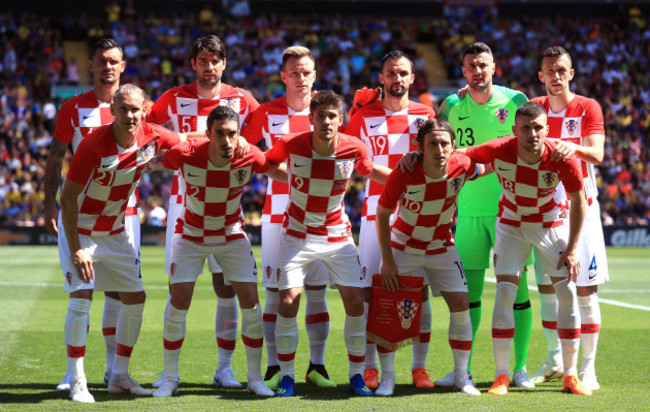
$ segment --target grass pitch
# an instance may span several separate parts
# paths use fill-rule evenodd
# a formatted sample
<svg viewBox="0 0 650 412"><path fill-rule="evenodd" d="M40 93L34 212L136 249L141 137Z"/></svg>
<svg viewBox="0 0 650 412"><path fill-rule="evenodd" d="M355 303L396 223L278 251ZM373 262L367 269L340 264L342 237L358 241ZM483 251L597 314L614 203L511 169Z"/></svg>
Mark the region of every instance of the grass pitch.
<svg viewBox="0 0 650 412"><path fill-rule="evenodd" d="M214 389L211 384L218 358L214 329L216 302L207 270L199 279L188 318L187 334L180 360L181 385L178 397L162 399L109 395L101 383L105 366L105 353L101 327L103 296L97 293L91 310L86 365L89 388L97 403L90 405L74 404L67 399L67 392L56 391L55 387L65 373L66 361L63 327L68 297L63 291L56 247L4 247L0 248L0 364L0 410L114 410L127 408L135 410L315 410L419 410L423 409L516 411L523 410L650 410L645 373L650 370L650 280L647 269L650 265L650 251L646 249L608 249L611 282L601 287L600 295L603 324L597 358L597 373L602 388L591 397L581 397L562 394L560 382L539 385L530 391L514 388L507 397L489 397L486 393L494 377L490 322L495 289L489 272L483 300L483 321L474 346L473 373L482 396L470 397L454 393L445 388L419 391L410 385L411 349L398 350L396 361L397 384L393 398L355 398L348 394L348 364L343 338L344 312L337 292L329 290L330 332L326 353L326 364L331 377L340 386L335 389L319 389L304 383L304 374L309 362L309 349L303 325L296 359L296 398L260 399L241 390ZM167 278L163 271L164 247L144 247L142 251L142 271L147 294L142 330L132 358L131 371L134 378L148 388L163 366L162 330L164 308L167 296ZM452 355L447 342L448 310L441 299L432 299L434 321L427 367L434 379L442 377L452 369ZM534 320L528 363L529 374L533 374L545 356L545 343L541 326L537 293L531 292ZM246 363L243 345L239 339L233 360L234 375L242 382L246 377ZM257 246L255 253L261 269L260 250ZM303 324L304 312L299 314L299 325ZM265 297L260 283L259 289L260 299Z"/></svg>

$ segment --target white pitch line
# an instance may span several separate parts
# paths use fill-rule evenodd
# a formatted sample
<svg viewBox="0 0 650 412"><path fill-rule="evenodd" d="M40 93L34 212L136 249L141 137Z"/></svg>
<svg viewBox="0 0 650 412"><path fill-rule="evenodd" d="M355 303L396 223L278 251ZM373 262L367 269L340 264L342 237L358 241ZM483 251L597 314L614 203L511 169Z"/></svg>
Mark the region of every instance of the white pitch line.
<svg viewBox="0 0 650 412"><path fill-rule="evenodd" d="M606 299L599 297L599 302L615 306L644 311L650 312L650 307L630 304L609 299ZM492 283L496 283L496 278L491 278L485 277L485 281ZM536 291L538 289L534 287L529 285L528 284L528 289L532 291ZM646 290L639 290L640 293ZM607 292L606 290L602 292Z"/></svg>

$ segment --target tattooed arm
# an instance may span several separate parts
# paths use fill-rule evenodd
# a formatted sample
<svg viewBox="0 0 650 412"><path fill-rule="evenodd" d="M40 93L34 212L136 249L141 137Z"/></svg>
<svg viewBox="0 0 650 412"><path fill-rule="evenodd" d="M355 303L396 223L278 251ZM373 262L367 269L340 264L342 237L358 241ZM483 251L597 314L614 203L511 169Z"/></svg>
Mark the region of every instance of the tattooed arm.
<svg viewBox="0 0 650 412"><path fill-rule="evenodd" d="M151 173L151 172L165 169L163 165L162 160L164 153L160 153L155 156L143 167L143 173Z"/></svg>
<svg viewBox="0 0 650 412"><path fill-rule="evenodd" d="M56 196L60 186L63 160L66 154L68 145L62 142L56 138L52 138L45 171L44 184L44 189L45 195L44 199L45 217L45 225L49 233L56 237L58 236L57 222L58 216L58 211L56 205Z"/></svg>

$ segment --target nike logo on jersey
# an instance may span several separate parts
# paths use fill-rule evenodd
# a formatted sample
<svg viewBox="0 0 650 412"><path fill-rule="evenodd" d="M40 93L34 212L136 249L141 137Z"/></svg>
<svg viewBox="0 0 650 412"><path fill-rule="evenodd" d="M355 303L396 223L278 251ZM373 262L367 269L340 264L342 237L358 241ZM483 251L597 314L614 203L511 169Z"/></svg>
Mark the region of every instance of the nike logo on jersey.
<svg viewBox="0 0 650 412"><path fill-rule="evenodd" d="M460 121L465 120L469 118L469 116L463 117L459 116L458 119Z"/></svg>
<svg viewBox="0 0 650 412"><path fill-rule="evenodd" d="M503 171L509 171L510 169L499 167L498 166L498 170Z"/></svg>
<svg viewBox="0 0 650 412"><path fill-rule="evenodd" d="M182 108L192 105L194 103L181 103L180 106Z"/></svg>
<svg viewBox="0 0 650 412"><path fill-rule="evenodd" d="M188 176L191 177L198 177L198 175L195 175L189 172L188 171Z"/></svg>
<svg viewBox="0 0 650 412"><path fill-rule="evenodd" d="M588 276L589 280L593 280L598 274L599 273L594 273L593 275L589 274Z"/></svg>
<svg viewBox="0 0 650 412"><path fill-rule="evenodd" d="M95 116L91 115L85 115L83 116L84 120L86 120Z"/></svg>
<svg viewBox="0 0 650 412"><path fill-rule="evenodd" d="M302 164L298 164L294 162L294 165L292 166L297 167L302 167L306 165Z"/></svg>
<svg viewBox="0 0 650 412"><path fill-rule="evenodd" d="M279 123L272 123L272 125L273 127L278 126L284 124L281 122Z"/></svg>
<svg viewBox="0 0 650 412"><path fill-rule="evenodd" d="M408 194L415 194L420 192L422 191L409 191Z"/></svg>
<svg viewBox="0 0 650 412"><path fill-rule="evenodd" d="M373 129L380 126L382 124L378 124L374 125L370 125L370 129Z"/></svg>

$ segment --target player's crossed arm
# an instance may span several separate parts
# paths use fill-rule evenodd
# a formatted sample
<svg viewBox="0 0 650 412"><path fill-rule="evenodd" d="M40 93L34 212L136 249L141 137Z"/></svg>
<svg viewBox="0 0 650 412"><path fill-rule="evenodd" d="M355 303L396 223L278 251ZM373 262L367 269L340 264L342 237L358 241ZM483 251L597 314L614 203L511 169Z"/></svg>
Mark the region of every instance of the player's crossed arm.
<svg viewBox="0 0 650 412"><path fill-rule="evenodd" d="M270 168L263 174L265 174L274 180L279 182L288 183L288 177L287 168L285 163L277 164L269 162Z"/></svg>
<svg viewBox="0 0 650 412"><path fill-rule="evenodd" d="M551 153L551 160L556 162L559 161L565 161L574 154L579 158L585 162L597 165L602 162L604 155L604 145L605 135L601 134L592 134L584 138L583 145L560 140L554 149Z"/></svg>
<svg viewBox="0 0 650 412"><path fill-rule="evenodd" d="M375 164L373 164L373 169L366 177L376 182L384 185L386 181L392 170L387 167Z"/></svg>

